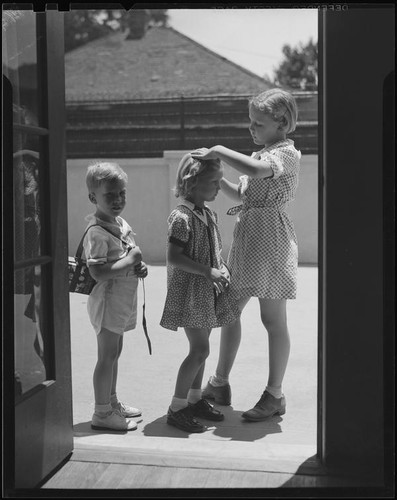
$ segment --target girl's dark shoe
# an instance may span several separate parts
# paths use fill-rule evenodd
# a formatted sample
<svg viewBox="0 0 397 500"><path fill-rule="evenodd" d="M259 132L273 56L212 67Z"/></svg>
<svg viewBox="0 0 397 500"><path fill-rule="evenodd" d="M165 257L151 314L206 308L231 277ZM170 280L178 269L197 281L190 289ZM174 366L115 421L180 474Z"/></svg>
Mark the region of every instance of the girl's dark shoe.
<svg viewBox="0 0 397 500"><path fill-rule="evenodd" d="M177 411L172 411L170 407L168 410L167 417L167 423L181 430L192 433L200 433L205 431L206 427L195 419L192 413L190 406L189 406Z"/></svg>
<svg viewBox="0 0 397 500"><path fill-rule="evenodd" d="M209 420L216 421L220 421L224 420L224 415L220 411L216 409L209 403L204 399L200 399L197 403L193 404L189 404L190 409L195 417L203 418Z"/></svg>
<svg viewBox="0 0 397 500"><path fill-rule="evenodd" d="M214 400L219 405L227 406L231 404L231 388L229 384L222 386L214 386L208 381L207 386L203 390L202 394L203 398L210 399Z"/></svg>
<svg viewBox="0 0 397 500"><path fill-rule="evenodd" d="M243 413L242 416L245 419L251 421L261 421L273 416L277 414L281 415L285 414L286 410L286 401L284 395L280 398L276 398L266 391L264 391L260 399L255 406L251 409Z"/></svg>

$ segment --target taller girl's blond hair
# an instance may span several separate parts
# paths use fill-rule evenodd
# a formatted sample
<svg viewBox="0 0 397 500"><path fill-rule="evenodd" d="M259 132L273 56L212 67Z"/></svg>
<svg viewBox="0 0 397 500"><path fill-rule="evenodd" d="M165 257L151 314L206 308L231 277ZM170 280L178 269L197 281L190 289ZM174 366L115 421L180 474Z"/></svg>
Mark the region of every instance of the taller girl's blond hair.
<svg viewBox="0 0 397 500"><path fill-rule="evenodd" d="M295 130L298 116L298 110L295 98L288 92L281 89L275 88L266 91L256 96L249 99L249 106L253 106L260 111L271 116L274 121L280 123L280 127L285 129L287 135Z"/></svg>

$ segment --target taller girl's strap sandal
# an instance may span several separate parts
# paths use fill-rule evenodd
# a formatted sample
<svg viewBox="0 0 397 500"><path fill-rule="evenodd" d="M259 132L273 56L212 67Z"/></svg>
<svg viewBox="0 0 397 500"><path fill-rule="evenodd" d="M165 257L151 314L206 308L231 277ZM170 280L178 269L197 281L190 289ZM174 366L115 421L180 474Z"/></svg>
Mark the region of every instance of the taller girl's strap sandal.
<svg viewBox="0 0 397 500"><path fill-rule="evenodd" d="M231 388L229 384L221 386L213 386L209 380L202 393L203 398L214 400L219 405L227 406L231 404Z"/></svg>
<svg viewBox="0 0 397 500"><path fill-rule="evenodd" d="M286 413L286 401L284 395L280 398L276 398L266 391L265 390L259 400L253 408L243 413L242 416L245 420L252 421L261 421L278 414L278 415L282 415Z"/></svg>

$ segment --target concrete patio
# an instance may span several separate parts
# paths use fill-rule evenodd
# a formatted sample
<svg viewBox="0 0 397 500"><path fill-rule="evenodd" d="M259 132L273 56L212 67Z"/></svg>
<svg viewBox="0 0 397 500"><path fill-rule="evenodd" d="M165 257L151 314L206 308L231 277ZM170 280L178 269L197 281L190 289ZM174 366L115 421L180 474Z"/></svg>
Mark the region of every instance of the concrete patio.
<svg viewBox="0 0 397 500"><path fill-rule="evenodd" d="M187 352L188 345L183 329L174 332L163 329L159 324L166 292L166 266L149 266L149 275L145 281L147 326L152 343L153 355L149 354L141 322L142 318L143 288L139 285L139 312L137 329L125 334L124 349L119 362L118 391L119 399L142 409L144 415L136 419L139 429L126 433L92 431L90 424L93 408L92 376L96 361L96 340L86 312L87 296L70 293L72 357L73 413L75 437L72 461L128 464L186 468L278 473L277 480L280 487L297 472L320 474L316 457L317 445L317 267L299 267L297 300L288 302L288 316L291 341L291 354L283 388L287 399L287 412L282 418L278 416L263 422L249 423L242 420L241 413L255 404L266 384L268 372L267 361L267 336L260 321L258 300L252 299L242 314L243 336L241 345L230 379L232 390L232 406L220 408L225 412L225 420L212 426L203 434L188 434L166 424L166 413L173 393L177 371ZM211 335L211 352L206 365L204 384L215 369L221 329L214 329ZM67 482L61 469L44 487L75 488L77 482ZM172 487L171 477L163 474L162 487ZM149 483L127 487L157 487L152 475ZM86 477L78 487L93 487L92 479Z"/></svg>

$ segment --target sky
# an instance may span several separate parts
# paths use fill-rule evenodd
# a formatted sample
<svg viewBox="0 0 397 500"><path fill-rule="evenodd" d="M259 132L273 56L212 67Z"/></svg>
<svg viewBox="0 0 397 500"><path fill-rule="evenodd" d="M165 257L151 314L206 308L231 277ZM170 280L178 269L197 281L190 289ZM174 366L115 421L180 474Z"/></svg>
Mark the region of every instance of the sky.
<svg viewBox="0 0 397 500"><path fill-rule="evenodd" d="M274 78L274 69L278 67L283 59L282 48L285 43L294 47L301 43L306 44L310 38L317 42L317 9L287 9L253 8L235 9L227 6L227 8L189 9L168 9L169 25L180 32L226 58L262 77L266 75Z"/></svg>

